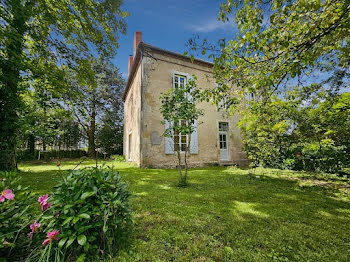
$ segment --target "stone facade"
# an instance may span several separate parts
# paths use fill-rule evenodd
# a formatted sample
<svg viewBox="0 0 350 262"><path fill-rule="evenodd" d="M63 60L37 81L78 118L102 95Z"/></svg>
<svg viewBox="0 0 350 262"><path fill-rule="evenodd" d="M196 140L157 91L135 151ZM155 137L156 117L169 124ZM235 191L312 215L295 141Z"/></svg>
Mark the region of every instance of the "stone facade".
<svg viewBox="0 0 350 262"><path fill-rule="evenodd" d="M165 127L161 124L162 118L160 111L161 103L159 97L173 86L173 78L175 74L187 78L194 74L197 78L197 86L202 89L215 88L212 70L212 64L195 58L193 62L187 57L151 46L141 42L141 34L137 31L134 39L139 39L140 43L133 44L136 48L129 71L129 77L124 97L124 154L127 160L135 163L141 167L152 167L161 168L174 167L178 164L176 155L165 151L166 145L163 135ZM197 106L204 110L204 116L198 118L196 139L198 144L196 152L191 154L188 161L190 166L201 166L211 164L228 164L247 165L246 155L242 151L242 140L239 130L236 126L239 116L235 115L229 117L215 106L204 101ZM228 124L220 124L221 129L219 129L219 122ZM221 130L224 125L225 131Z"/></svg>

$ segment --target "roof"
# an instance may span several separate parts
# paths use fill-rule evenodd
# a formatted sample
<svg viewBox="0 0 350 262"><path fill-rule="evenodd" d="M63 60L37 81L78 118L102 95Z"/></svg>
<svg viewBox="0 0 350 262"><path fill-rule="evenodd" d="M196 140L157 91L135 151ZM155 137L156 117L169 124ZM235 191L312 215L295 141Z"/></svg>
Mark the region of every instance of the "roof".
<svg viewBox="0 0 350 262"><path fill-rule="evenodd" d="M135 57L134 57L127 81L125 90L123 96L123 101L125 101L127 95L134 77L137 68L140 61L141 55L140 49L141 50L150 49L150 50L172 57L178 58L180 59L189 61L193 63L199 64L206 65L209 67L213 67L214 64L208 61L196 58L195 57L192 61L191 57L181 54L163 49L147 44L143 42L140 42L137 49Z"/></svg>

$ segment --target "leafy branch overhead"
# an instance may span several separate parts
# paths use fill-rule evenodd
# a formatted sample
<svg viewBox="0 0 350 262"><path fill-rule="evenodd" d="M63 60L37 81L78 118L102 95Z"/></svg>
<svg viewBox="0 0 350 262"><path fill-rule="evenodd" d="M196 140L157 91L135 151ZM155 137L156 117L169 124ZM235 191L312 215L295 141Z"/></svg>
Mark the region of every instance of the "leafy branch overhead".
<svg viewBox="0 0 350 262"><path fill-rule="evenodd" d="M210 45L205 39L202 44L196 39L191 39L189 43L192 50L200 50L204 53L209 52L209 56L213 58L215 63L214 68L215 75L219 82L225 85L228 81L234 85L242 87L243 97L248 93L253 93L267 101L272 94L277 94L286 86L290 86L300 83L310 81L311 74L317 72L327 72L331 74L336 70L343 70L349 67L350 59L350 2L346 0L305 1L259 0L246 1L240 0L229 0L221 5L219 20L226 23L236 23L237 29L236 36L231 39L221 39L217 45ZM229 90L231 85L227 85L221 94Z"/></svg>

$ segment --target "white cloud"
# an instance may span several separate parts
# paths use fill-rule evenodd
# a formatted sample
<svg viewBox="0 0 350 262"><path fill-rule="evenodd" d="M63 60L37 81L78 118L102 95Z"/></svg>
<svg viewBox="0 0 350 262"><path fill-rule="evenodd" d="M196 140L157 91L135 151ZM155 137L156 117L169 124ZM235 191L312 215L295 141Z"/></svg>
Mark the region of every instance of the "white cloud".
<svg viewBox="0 0 350 262"><path fill-rule="evenodd" d="M216 19L210 19L212 20L208 20L199 24L193 24L188 26L189 29L196 32L206 33L214 31L219 29L224 30L231 29L235 28L235 25L231 22L233 21L224 23L223 22Z"/></svg>

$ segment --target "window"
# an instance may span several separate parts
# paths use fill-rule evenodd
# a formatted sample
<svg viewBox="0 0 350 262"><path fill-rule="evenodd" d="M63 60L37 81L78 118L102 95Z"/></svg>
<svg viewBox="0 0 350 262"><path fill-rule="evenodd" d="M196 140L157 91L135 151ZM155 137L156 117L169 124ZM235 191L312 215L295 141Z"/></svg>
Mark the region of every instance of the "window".
<svg viewBox="0 0 350 262"><path fill-rule="evenodd" d="M174 136L174 151L178 151L179 148L180 150L180 152L185 152L188 145L188 135L179 133L180 132L175 131ZM177 123L174 124L177 125L182 125L182 126L186 124L186 122L185 120L181 120Z"/></svg>
<svg viewBox="0 0 350 262"><path fill-rule="evenodd" d="M176 88L180 86L180 87L184 87L186 84L186 80L187 80L185 76L178 75L174 75L174 87Z"/></svg>
<svg viewBox="0 0 350 262"><path fill-rule="evenodd" d="M227 149L227 134L223 133L220 133L219 136L220 149Z"/></svg>
<svg viewBox="0 0 350 262"><path fill-rule="evenodd" d="M219 131L228 131L228 122L219 122Z"/></svg>

